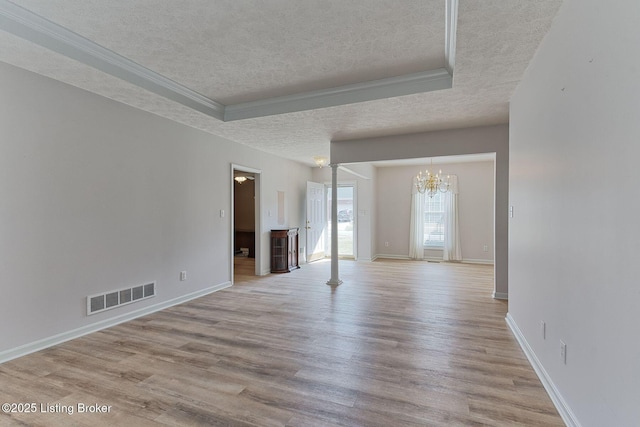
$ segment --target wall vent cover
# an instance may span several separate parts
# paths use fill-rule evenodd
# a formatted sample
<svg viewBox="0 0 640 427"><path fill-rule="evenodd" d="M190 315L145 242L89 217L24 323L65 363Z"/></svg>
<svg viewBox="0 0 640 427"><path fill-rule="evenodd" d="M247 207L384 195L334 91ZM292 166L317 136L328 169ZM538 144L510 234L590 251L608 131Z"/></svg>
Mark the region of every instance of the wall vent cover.
<svg viewBox="0 0 640 427"><path fill-rule="evenodd" d="M143 300L155 296L156 281L132 287L115 290L99 294L93 295L87 297L87 315L91 315L100 312Z"/></svg>

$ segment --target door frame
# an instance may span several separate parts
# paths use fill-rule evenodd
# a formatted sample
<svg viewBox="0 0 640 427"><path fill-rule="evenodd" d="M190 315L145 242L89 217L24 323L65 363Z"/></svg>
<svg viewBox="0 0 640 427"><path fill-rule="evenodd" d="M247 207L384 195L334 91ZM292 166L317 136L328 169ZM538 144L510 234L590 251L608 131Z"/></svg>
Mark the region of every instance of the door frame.
<svg viewBox="0 0 640 427"><path fill-rule="evenodd" d="M234 203L235 199L234 178L234 171L238 171L247 173L251 173L255 175L254 186L255 184L255 198L254 202L255 216L255 276L261 275L262 255L261 244L262 228L261 207L262 191L261 178L262 170L253 168L232 163L230 173L230 225L231 223L230 232L230 279L232 286L234 283L234 249L235 238L234 234L235 226L235 214Z"/></svg>
<svg viewBox="0 0 640 427"><path fill-rule="evenodd" d="M358 204L357 189L357 180L345 180L336 182L337 187L353 187L353 237L353 256L342 256L343 259L352 259L357 261L358 257L358 244L357 246L358 238L358 212L357 208ZM328 189L330 190L332 186L332 182L325 182L325 190L324 194L325 200L325 206L328 206ZM327 248L328 246L330 250L330 234L325 242L325 253L328 253ZM329 216L326 219L327 226L329 221ZM337 258L341 258L339 254Z"/></svg>

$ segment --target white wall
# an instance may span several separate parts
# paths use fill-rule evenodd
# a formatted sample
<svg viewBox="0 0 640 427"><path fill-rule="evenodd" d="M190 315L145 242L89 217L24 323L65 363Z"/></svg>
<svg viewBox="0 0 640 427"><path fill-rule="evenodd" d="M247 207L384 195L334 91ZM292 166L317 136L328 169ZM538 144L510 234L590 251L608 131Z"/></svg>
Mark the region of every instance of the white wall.
<svg viewBox="0 0 640 427"><path fill-rule="evenodd" d="M571 424L587 426L640 426L640 341L638 337L640 321L640 224L640 200L638 196L640 144L640 68L638 18L640 14L640 3L635 0L608 2L593 0L565 0L548 35L544 40L511 101L511 163L510 204L514 206L514 217L510 223L509 316L553 386ZM567 343L567 364L563 364L560 357L560 339ZM539 326L541 319L547 322L547 338L543 341Z"/></svg>
<svg viewBox="0 0 640 427"><path fill-rule="evenodd" d="M187 127L52 80L0 63L0 273L3 296L0 300L0 360L13 357L74 333L86 332L98 322L110 323L117 316L171 301L230 283L231 237L231 164L236 163L262 170L262 192L263 212L277 210L277 190L287 192L287 225L299 226L303 221L305 184L311 176L311 169ZM87 317L85 296L149 282L157 280L157 297ZM268 231L277 218L262 215L262 270L269 270ZM180 282L178 273L187 269L188 281Z"/></svg>
<svg viewBox="0 0 640 427"><path fill-rule="evenodd" d="M459 223L461 238L462 254L464 261L493 263L494 217L494 161L439 164L433 166L437 169L442 169L443 174L454 174L458 176L459 188ZM378 221L376 231L378 238L377 254L380 256L409 257L409 230L412 180L419 170L423 170L429 165L419 166L378 167L377 206ZM442 259L442 250L430 250L425 250L425 257ZM483 251L487 244L487 252ZM384 246L387 241L390 246Z"/></svg>

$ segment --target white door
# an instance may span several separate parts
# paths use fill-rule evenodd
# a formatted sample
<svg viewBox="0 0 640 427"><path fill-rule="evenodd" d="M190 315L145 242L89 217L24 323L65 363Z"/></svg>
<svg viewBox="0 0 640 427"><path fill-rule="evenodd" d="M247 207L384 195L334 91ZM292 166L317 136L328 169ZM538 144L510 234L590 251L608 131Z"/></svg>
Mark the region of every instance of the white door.
<svg viewBox="0 0 640 427"><path fill-rule="evenodd" d="M316 183L307 181L307 198L306 240L306 244L307 262L311 262L325 257L324 242L324 234L326 222L325 215L324 185L320 183Z"/></svg>

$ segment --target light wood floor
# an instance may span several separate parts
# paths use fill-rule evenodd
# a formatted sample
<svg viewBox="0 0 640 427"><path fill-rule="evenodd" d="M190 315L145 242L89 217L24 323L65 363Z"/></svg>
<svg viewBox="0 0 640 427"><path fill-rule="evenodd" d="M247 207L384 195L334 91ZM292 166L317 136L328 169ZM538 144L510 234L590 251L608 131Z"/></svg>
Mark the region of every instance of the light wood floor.
<svg viewBox="0 0 640 427"><path fill-rule="evenodd" d="M334 290L323 283L331 276L329 262L315 262L291 273L264 277L237 276L235 287L0 365L0 394L2 402L31 402L70 405L80 402L113 405L108 414L0 414L0 425L183 426L187 425L234 426L530 426L559 426L564 425L505 323L506 303L491 299L493 267L404 261L346 262L340 264L344 284Z"/></svg>

